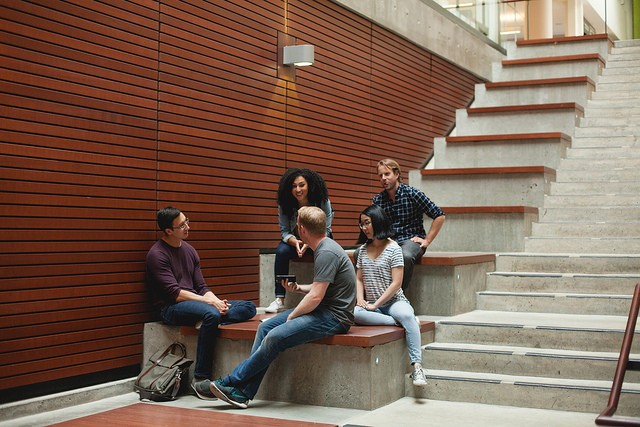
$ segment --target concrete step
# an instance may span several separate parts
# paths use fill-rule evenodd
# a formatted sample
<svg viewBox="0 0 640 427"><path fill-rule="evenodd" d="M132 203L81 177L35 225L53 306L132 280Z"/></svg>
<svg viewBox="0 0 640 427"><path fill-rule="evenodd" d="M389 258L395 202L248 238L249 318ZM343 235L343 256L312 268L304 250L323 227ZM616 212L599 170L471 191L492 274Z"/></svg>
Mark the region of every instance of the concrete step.
<svg viewBox="0 0 640 427"><path fill-rule="evenodd" d="M576 83L576 82L557 84L559 83L547 84L523 85L516 82L504 82L498 83L476 84L475 89L475 100L472 107L488 107L510 105L548 104L553 103L576 102L582 105L586 105L595 86L592 82L583 81ZM491 87L492 84L510 84L506 87ZM549 81L546 79L540 81Z"/></svg>
<svg viewBox="0 0 640 427"><path fill-rule="evenodd" d="M607 182L598 181L600 182L563 182L551 183L549 195L568 195L613 194L627 194L640 192L640 182L637 181Z"/></svg>
<svg viewBox="0 0 640 427"><path fill-rule="evenodd" d="M619 351L627 322L627 316L585 314L571 314L474 310L470 312L438 321L436 327L436 342L522 346L526 347L599 352ZM640 354L640 325L636 327L631 352Z"/></svg>
<svg viewBox="0 0 640 427"><path fill-rule="evenodd" d="M603 38L594 38L590 40L580 40L565 42L559 42L550 38L548 43L541 43L522 45L516 46L516 42L506 42L505 47L507 50L507 57L510 59L534 58L596 53L606 59L610 50L610 45L609 41Z"/></svg>
<svg viewBox="0 0 640 427"><path fill-rule="evenodd" d="M596 221L600 222L607 221L620 221L637 220L640 216L640 207L636 206L632 207L622 207L618 206L612 207L605 206L603 207L585 206L578 209L571 207L560 207L554 208L546 206L543 208L539 209L539 219L541 222L552 221Z"/></svg>
<svg viewBox="0 0 640 427"><path fill-rule="evenodd" d="M640 146L621 146L617 147L609 147L605 148L601 147L569 148L566 151L566 159L570 160L579 159L586 159L590 161L597 160L607 160L612 159L625 161L623 159L640 159Z"/></svg>
<svg viewBox="0 0 640 427"><path fill-rule="evenodd" d="M531 292L512 292L482 291L478 293L476 306L478 310L517 312L553 313L570 314L587 314L624 316L629 314L632 295L606 294L549 293Z"/></svg>
<svg viewBox="0 0 640 427"><path fill-rule="evenodd" d="M637 65L633 65L628 63L626 64L622 64L623 66L612 67L608 67L602 71L602 76L612 77L619 76L625 76L629 75L636 74L640 71L640 63Z"/></svg>
<svg viewBox="0 0 640 427"><path fill-rule="evenodd" d="M601 91L597 92L593 92L592 97L585 106L586 109L596 108L617 110L618 109L625 109L620 111L626 116L632 115L633 109L638 107L637 101L639 96L638 92L630 91Z"/></svg>
<svg viewBox="0 0 640 427"><path fill-rule="evenodd" d="M453 136L434 138L434 168L502 167L506 165L513 166L523 166L538 165L556 169L572 140L566 135L545 133L540 135L522 134L507 135L503 134L493 136L487 135L460 137Z"/></svg>
<svg viewBox="0 0 640 427"><path fill-rule="evenodd" d="M549 184L555 177L555 171L541 167L534 167L518 168L511 167L507 168L479 168L472 171L471 168L420 170L421 180L410 178L411 182L419 182L419 188L426 192L432 200L436 200L440 206L541 206L544 199L544 194L550 191ZM466 191L459 191L462 187ZM475 196L470 199L469 194Z"/></svg>
<svg viewBox="0 0 640 427"><path fill-rule="evenodd" d="M559 132L572 136L578 123L578 119L583 115L582 108L578 106L561 104L556 108L552 108L547 105L526 106L515 106L509 105L492 112L480 113L473 109L457 109L456 114L456 132L458 136L490 134L495 134L497 128L503 133L526 133Z"/></svg>
<svg viewBox="0 0 640 427"><path fill-rule="evenodd" d="M595 206L602 206L614 208L623 207L638 207L638 197L636 193L615 194L617 195L605 194L573 195L546 195L544 198L544 208L550 208L567 207L579 208Z"/></svg>
<svg viewBox="0 0 640 427"><path fill-rule="evenodd" d="M593 181L598 182L612 182L616 181L623 182L627 182L640 181L640 173L639 169L624 167L607 170L595 170L591 171L581 170L558 170L556 177L556 182L568 183L589 182ZM634 159L640 164L640 158ZM621 163L625 159L619 159Z"/></svg>
<svg viewBox="0 0 640 427"><path fill-rule="evenodd" d="M564 237L560 238L546 237L526 237L524 247L526 252L572 253L613 254L618 254L640 253L640 238L632 237L604 237L600 238L578 237Z"/></svg>
<svg viewBox="0 0 640 427"><path fill-rule="evenodd" d="M631 40L635 43L633 46L629 45L622 45L619 41L611 48L609 57L613 59L619 58L622 59L628 59L636 57L640 60L640 47L637 46L637 40ZM622 41L627 43L627 40Z"/></svg>
<svg viewBox="0 0 640 427"><path fill-rule="evenodd" d="M607 138L628 136L630 137L634 137L634 142L640 134L640 126L591 126L589 127L577 127L574 132L573 135L577 137L602 137Z"/></svg>
<svg viewBox="0 0 640 427"><path fill-rule="evenodd" d="M596 91L633 91L637 92L640 88L640 82L616 82L602 83L599 81L596 87Z"/></svg>
<svg viewBox="0 0 640 427"><path fill-rule="evenodd" d="M637 125L640 121L640 116L631 116L621 115L623 116L609 117L593 117L581 118L579 122L579 127L583 128L600 127L615 127L630 126Z"/></svg>
<svg viewBox="0 0 640 427"><path fill-rule="evenodd" d="M611 117L609 118L626 117L630 119L628 120L633 120L633 116L634 117L640 116L640 107L623 107L625 106L608 107L590 106L585 111L585 117L590 118L596 118ZM640 102L640 98L635 101L631 101L638 105L638 102Z"/></svg>
<svg viewBox="0 0 640 427"><path fill-rule="evenodd" d="M583 130L579 130L580 135L574 135L572 142L572 148L579 148L602 147L611 146L618 147L623 146L640 147L640 136L631 135L603 136L589 136L588 133Z"/></svg>
<svg viewBox="0 0 640 427"><path fill-rule="evenodd" d="M596 57L582 59L561 61L550 58L545 58L541 61L537 62L514 64L495 62L492 65L492 81L497 82L544 79L586 76L596 82L603 69L603 62Z"/></svg>
<svg viewBox="0 0 640 427"><path fill-rule="evenodd" d="M496 258L496 271L516 271L567 274L567 273L584 274L640 274L640 255L635 253L625 254L600 254L580 253L562 254L541 252L543 253L499 253Z"/></svg>
<svg viewBox="0 0 640 427"><path fill-rule="evenodd" d="M611 388L611 381L601 380L574 380L467 372L440 370L427 370L428 385L424 389L414 391L416 397L424 397L432 399L483 403L535 408L552 408L556 410L587 412L597 414L606 408ZM616 415L640 417L640 407L637 403L640 396L640 385L634 383L624 384Z"/></svg>
<svg viewBox="0 0 640 427"><path fill-rule="evenodd" d="M635 285L640 283L640 272L633 274L594 273L590 274L566 273L528 272L512 272L496 271L487 274L487 282L486 289L490 291L536 292L575 293L632 295Z"/></svg>
<svg viewBox="0 0 640 427"><path fill-rule="evenodd" d="M618 68L631 68L640 67L640 59L636 59L624 58L617 56L610 56L607 62L606 67L607 70L612 70Z"/></svg>
<svg viewBox="0 0 640 427"><path fill-rule="evenodd" d="M616 73L608 73L604 72L600 77L598 81L598 85L611 83L614 84L620 84L629 83L636 84L640 83L640 73L637 72L640 70L640 68L616 68Z"/></svg>
<svg viewBox="0 0 640 427"><path fill-rule="evenodd" d="M629 157L608 159L603 157L598 153L608 151L604 148L593 152L595 157L583 159L575 158L567 158L561 160L559 169L562 171L584 171L589 172L596 170L606 171L616 169L638 169L640 166L640 157ZM640 155L640 147L636 149L628 149L628 154L631 155L636 154ZM586 149L582 151L587 151Z"/></svg>
<svg viewBox="0 0 640 427"><path fill-rule="evenodd" d="M614 237L640 237L640 219L632 222L602 222L598 223L592 222L540 222L532 224L532 236L539 237L597 237L601 236Z"/></svg>
<svg viewBox="0 0 640 427"><path fill-rule="evenodd" d="M493 374L529 376L553 378L569 378L587 380L612 380L614 376L619 354L614 352L590 352L570 350L544 349L537 348L459 343L447 343L436 342L425 345L423 355L428 372L434 369L443 370L473 372L483 372ZM629 371L625 377L627 381L640 382L640 372ZM629 360L640 361L640 354L631 356Z"/></svg>

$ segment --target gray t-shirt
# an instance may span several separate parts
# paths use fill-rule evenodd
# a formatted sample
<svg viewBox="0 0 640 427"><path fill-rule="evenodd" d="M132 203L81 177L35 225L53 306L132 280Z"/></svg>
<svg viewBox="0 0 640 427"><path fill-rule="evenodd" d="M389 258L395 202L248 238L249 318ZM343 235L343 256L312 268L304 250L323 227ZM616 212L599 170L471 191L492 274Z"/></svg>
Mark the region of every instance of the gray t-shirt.
<svg viewBox="0 0 640 427"><path fill-rule="evenodd" d="M331 238L324 238L317 247L314 253L314 282L330 282L320 306L331 311L342 324L350 326L354 324L354 316L353 312L356 300L356 279L354 267L343 248Z"/></svg>

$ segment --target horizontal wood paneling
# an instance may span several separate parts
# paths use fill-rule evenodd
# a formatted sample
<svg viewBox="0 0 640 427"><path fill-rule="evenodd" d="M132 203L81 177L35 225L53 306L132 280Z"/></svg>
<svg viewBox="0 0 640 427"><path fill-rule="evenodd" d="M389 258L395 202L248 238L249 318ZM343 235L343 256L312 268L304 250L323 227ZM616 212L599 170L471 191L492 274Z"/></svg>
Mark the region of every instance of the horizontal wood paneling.
<svg viewBox="0 0 640 427"><path fill-rule="evenodd" d="M423 49L328 0L257 0L221 2L192 0L140 0L121 2L35 0L31 2L2 2L0 10L0 212L4 249L0 257L0 391L140 364L143 323L153 318L143 281L145 254L157 238L155 210L172 203L191 218L190 242L198 249L206 281L222 298L259 300L259 249L276 247L278 239L276 192L280 176L289 166L311 167L326 179L335 213L333 234L342 245L352 245L358 236L356 217L379 190L374 165L381 157L395 157L406 171L419 167L431 154L434 136L443 136L455 119L455 109L467 106L477 78ZM277 34L286 33L315 47L315 65L298 69L295 83L277 78Z"/></svg>

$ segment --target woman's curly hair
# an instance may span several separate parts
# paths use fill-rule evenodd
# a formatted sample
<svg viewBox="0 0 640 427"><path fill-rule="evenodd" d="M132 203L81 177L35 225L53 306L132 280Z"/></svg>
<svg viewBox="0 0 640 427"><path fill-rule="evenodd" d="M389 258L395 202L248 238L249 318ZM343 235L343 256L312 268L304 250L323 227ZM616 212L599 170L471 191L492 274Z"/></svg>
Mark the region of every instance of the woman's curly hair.
<svg viewBox="0 0 640 427"><path fill-rule="evenodd" d="M308 187L308 198L310 205L318 207L329 198L327 186L323 178L315 171L305 168L291 168L286 171L281 178L279 185L277 198L278 204L281 208L284 214L288 216L293 216L294 212L299 208L297 199L292 194L293 183L297 177L301 176L306 180Z"/></svg>

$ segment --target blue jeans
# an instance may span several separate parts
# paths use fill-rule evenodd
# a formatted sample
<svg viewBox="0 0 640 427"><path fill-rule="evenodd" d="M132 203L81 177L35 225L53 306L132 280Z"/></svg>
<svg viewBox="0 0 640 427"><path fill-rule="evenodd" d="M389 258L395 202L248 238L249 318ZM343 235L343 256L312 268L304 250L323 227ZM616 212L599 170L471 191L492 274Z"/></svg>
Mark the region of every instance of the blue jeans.
<svg viewBox="0 0 640 427"><path fill-rule="evenodd" d="M253 399L270 365L280 353L290 348L319 339L348 331L349 325L342 325L327 309L317 308L312 312L287 321L287 316L294 310L287 310L268 320L261 323L256 335L250 356L242 362L227 376L221 379L224 385L234 387L248 398Z"/></svg>
<svg viewBox="0 0 640 427"><path fill-rule="evenodd" d="M414 310L408 302L403 300L399 300L391 304L387 304L373 311L369 311L362 307L356 306L354 310L355 322L360 325L382 325L397 326L398 322L405 330L405 334L411 363L421 363L421 341L420 328L415 318Z"/></svg>
<svg viewBox="0 0 640 427"><path fill-rule="evenodd" d="M285 298L286 291L279 280L276 279L277 275L289 274L289 261L298 257L296 248L282 241L280 241L276 249L274 270L275 290L275 298ZM304 256L313 255L313 251L309 248L305 252Z"/></svg>
<svg viewBox="0 0 640 427"><path fill-rule="evenodd" d="M418 243L413 242L409 239L399 243L402 250L404 263L404 269L402 285L401 285L403 290L407 289L413 274L414 264L425 254L426 249L421 247Z"/></svg>
<svg viewBox="0 0 640 427"><path fill-rule="evenodd" d="M162 319L167 325L188 326L193 326L201 320L202 324L198 334L194 377L199 380L204 379L211 379L213 367L213 353L215 341L218 333L218 325L223 324L236 323L248 320L256 315L256 305L250 301L229 301L230 307L226 315L221 315L218 309L204 302L188 300L165 306L160 313Z"/></svg>
<svg viewBox="0 0 640 427"><path fill-rule="evenodd" d="M426 249L420 247L420 245L408 239L400 243L399 244L402 250L404 263L402 287L403 290L407 289L413 274L414 265L425 253ZM360 250L361 247L357 247L353 254L354 260L354 265L356 265Z"/></svg>

